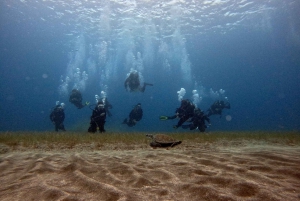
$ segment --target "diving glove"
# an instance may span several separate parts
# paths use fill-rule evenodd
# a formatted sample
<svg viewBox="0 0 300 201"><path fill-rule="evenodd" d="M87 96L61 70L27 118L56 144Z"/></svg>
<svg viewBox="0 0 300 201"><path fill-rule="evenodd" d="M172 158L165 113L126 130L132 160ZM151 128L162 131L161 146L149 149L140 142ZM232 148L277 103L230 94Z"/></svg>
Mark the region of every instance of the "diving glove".
<svg viewBox="0 0 300 201"><path fill-rule="evenodd" d="M87 101L86 101L85 105L89 105L91 103Z"/></svg>
<svg viewBox="0 0 300 201"><path fill-rule="evenodd" d="M159 119L162 120L168 120L168 117L166 116L160 116Z"/></svg>

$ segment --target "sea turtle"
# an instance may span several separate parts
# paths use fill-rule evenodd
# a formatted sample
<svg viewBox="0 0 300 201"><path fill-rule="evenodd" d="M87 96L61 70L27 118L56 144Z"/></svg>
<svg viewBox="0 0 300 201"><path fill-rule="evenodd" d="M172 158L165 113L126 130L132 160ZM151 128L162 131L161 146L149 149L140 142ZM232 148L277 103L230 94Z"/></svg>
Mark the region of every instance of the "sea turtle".
<svg viewBox="0 0 300 201"><path fill-rule="evenodd" d="M155 148L158 147L173 147L182 143L182 141L178 141L167 135L163 134L157 134L153 135L151 134L147 134L146 137L148 137L152 139L152 143L151 141L150 146Z"/></svg>

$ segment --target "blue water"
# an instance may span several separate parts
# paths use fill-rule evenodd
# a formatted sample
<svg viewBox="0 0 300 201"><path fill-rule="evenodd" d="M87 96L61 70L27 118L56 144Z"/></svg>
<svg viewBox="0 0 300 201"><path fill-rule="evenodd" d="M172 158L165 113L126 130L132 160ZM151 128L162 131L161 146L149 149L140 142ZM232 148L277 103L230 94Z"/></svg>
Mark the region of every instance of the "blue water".
<svg viewBox="0 0 300 201"><path fill-rule="evenodd" d="M231 109L225 109L221 118L215 115L211 117L211 125L206 131L267 130L300 130L300 27L299 14L300 2L296 0L226 1L151 1L62 1L56 0L35 1L31 0L11 1L5 0L0 2L0 70L1 74L0 85L0 131L50 131L54 129L48 117L56 101L64 102L66 118L64 123L67 130L78 131L87 131L90 116L92 112L88 107L79 110L68 101L68 95L74 87L81 89L84 101L95 103L95 95L101 96L102 90L113 106L112 117L108 117L105 127L107 131L153 131L173 131L172 125L176 124L178 120L160 121L158 117L162 115L173 115L175 110L180 104L177 92L183 87L187 93L182 97L195 101L198 107L205 111L215 100L227 98L231 105ZM123 86L130 69L139 70L146 82L153 83L154 87L147 87L145 93L128 93ZM134 127L130 128L121 123L135 104L140 102L144 111L143 119ZM199 97L198 101L193 98L193 89ZM179 128L177 132L184 131Z"/></svg>

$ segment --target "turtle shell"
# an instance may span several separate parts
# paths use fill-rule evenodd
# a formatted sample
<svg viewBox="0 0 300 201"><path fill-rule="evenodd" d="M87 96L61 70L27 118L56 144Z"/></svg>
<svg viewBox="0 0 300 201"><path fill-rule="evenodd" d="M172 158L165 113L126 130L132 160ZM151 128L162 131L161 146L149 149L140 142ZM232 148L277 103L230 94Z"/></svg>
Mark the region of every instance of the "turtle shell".
<svg viewBox="0 0 300 201"><path fill-rule="evenodd" d="M153 136L153 140L150 144L151 147L171 147L175 146L182 143L180 142L182 141L178 141L171 137L167 135L161 134L157 134Z"/></svg>

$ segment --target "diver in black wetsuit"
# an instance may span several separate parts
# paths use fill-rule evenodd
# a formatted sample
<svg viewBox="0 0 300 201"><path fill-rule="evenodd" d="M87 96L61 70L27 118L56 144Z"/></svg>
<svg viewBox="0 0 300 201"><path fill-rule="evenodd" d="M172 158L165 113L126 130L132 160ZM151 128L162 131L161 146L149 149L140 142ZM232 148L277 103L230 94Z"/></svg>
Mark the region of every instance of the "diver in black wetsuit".
<svg viewBox="0 0 300 201"><path fill-rule="evenodd" d="M132 71L126 79L124 83L124 86L127 91L133 92L137 91L144 92L147 85L148 86L153 86L153 84L148 83L144 82L143 85L144 86L141 86L139 74L137 71Z"/></svg>
<svg viewBox="0 0 300 201"><path fill-rule="evenodd" d="M220 119L222 115L222 110L225 108L230 109L230 103L228 102L224 102L223 100L221 101L218 100L214 102L207 111L207 115L208 117L212 115L220 115Z"/></svg>
<svg viewBox="0 0 300 201"><path fill-rule="evenodd" d="M186 125L182 125L182 128L186 129L189 128L190 130L194 130L194 129L198 128L200 132L205 132L205 130L207 127L205 123L206 120L210 126L210 120L206 114L198 108L196 108L194 112L194 116L191 118L190 122L193 122L190 124Z"/></svg>
<svg viewBox="0 0 300 201"><path fill-rule="evenodd" d="M175 112L176 114L172 116L160 116L160 120L167 120L172 119L179 118L178 124L172 127L175 128L175 129L182 126L182 124L190 118L193 117L194 113L195 105L188 100L186 99L181 101L181 106L178 108L177 108Z"/></svg>
<svg viewBox="0 0 300 201"><path fill-rule="evenodd" d="M126 118L124 119L123 124L127 124L130 128L131 127L135 126L137 122L141 120L143 115L143 111L141 107L141 105L139 102L131 111L129 115L129 120Z"/></svg>
<svg viewBox="0 0 300 201"><path fill-rule="evenodd" d="M106 118L106 111L104 107L104 105L102 101L99 101L95 108L94 109L91 117L90 126L88 129L88 132L95 133L97 131L97 127L99 128L99 132L102 133L106 132L105 131L104 127Z"/></svg>
<svg viewBox="0 0 300 201"><path fill-rule="evenodd" d="M56 105L52 112L51 111L50 118L51 122L55 125L55 131L58 132L58 130L66 131L63 123L65 118L65 112L64 114L63 104L58 104L60 105Z"/></svg>
<svg viewBox="0 0 300 201"><path fill-rule="evenodd" d="M84 107L90 103L86 102L85 104L82 104L82 97L81 92L77 89L73 89L71 93L69 98L69 102L70 102L75 105L78 109L80 109Z"/></svg>

